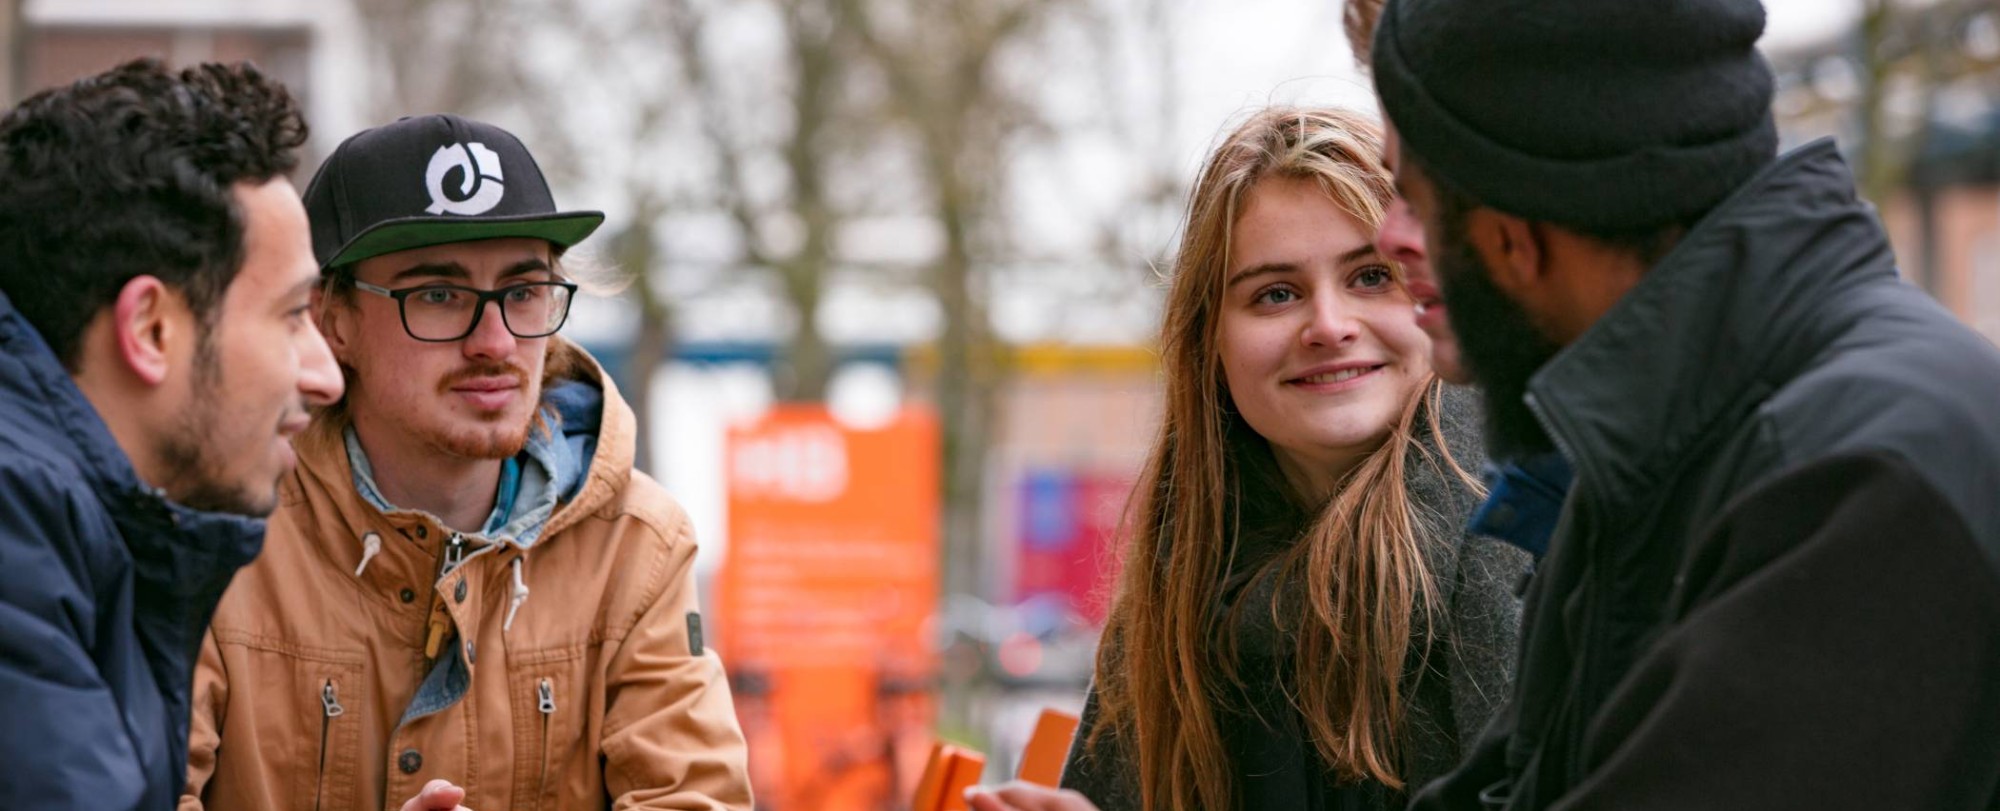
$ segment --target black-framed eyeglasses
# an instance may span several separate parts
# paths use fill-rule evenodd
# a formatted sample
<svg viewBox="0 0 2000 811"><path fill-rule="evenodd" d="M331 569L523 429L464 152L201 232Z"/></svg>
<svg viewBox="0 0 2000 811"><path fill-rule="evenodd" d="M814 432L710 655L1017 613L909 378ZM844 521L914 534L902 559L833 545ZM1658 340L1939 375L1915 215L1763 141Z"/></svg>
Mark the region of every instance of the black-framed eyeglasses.
<svg viewBox="0 0 2000 811"><path fill-rule="evenodd" d="M390 289L357 281L355 288L397 300L404 329L414 339L429 342L449 342L463 339L476 330L489 302L498 303L503 323L510 333L519 338L537 338L555 334L565 322L577 285L569 282L551 281L516 284L489 290L446 284L430 284L398 289Z"/></svg>

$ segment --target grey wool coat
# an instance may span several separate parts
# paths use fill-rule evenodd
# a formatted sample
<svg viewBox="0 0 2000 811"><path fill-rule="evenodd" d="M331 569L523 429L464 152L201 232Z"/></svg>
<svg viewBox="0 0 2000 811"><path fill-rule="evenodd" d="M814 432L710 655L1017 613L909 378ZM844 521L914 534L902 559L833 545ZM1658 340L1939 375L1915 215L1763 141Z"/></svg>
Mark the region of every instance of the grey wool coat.
<svg viewBox="0 0 2000 811"><path fill-rule="evenodd" d="M1238 805L1245 808L1354 809L1401 809L1409 792L1452 769L1508 694L1519 643L1520 601L1516 590L1532 563L1524 551L1490 538L1467 536L1466 518L1478 504L1479 494L1446 468L1424 461L1435 454L1411 454L1405 481L1444 612L1439 626L1416 632L1405 680L1407 711L1400 744L1404 792L1376 783L1338 784L1317 755L1284 691L1280 674L1290 673L1290 638L1265 622L1236 627L1239 648L1248 650L1242 669L1252 686L1234 699L1249 711L1225 711L1221 720L1235 778ZM1085 795L1104 811L1140 810L1137 766L1124 739L1131 730L1105 730L1094 747L1087 745L1098 723L1097 694L1093 684L1061 784ZM1447 386L1438 415L1445 442L1460 466L1475 472L1483 465L1476 392ZM1257 596L1254 583L1245 599L1267 599L1270 589ZM1250 609L1237 616L1260 616L1268 613ZM1413 649L1429 640L1428 655Z"/></svg>

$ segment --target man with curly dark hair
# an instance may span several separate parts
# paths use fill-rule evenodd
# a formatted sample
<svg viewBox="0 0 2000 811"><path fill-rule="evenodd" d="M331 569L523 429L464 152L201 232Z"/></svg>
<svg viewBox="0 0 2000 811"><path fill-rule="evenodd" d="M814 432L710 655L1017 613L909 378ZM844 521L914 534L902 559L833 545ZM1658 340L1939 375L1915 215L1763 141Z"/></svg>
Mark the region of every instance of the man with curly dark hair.
<svg viewBox="0 0 2000 811"><path fill-rule="evenodd" d="M289 91L249 66L202 65L177 71L143 59L34 96L0 119L0 549L0 761L0 809L163 809L172 807L184 779L191 671L204 629L233 573L258 553L280 475L294 464L288 437L307 425L306 407L337 400L344 383L308 312L317 273L300 196L288 179L307 128Z"/></svg>

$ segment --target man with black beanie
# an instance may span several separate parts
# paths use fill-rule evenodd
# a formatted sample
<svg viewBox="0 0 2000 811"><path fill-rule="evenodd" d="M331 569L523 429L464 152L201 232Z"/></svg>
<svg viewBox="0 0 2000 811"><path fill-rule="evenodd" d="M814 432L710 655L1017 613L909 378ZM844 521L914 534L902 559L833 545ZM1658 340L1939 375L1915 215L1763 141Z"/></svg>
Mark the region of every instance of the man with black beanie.
<svg viewBox="0 0 2000 811"><path fill-rule="evenodd" d="M1529 598L1522 662L1512 699L1461 768L1419 794L1415 809L2000 808L2000 498L2000 351L1899 278L1887 238L1830 140L1777 156L1770 68L1754 49L1765 15L1755 0L1390 0L1373 40L1373 78L1394 132L1389 154L1408 205L1391 214L1420 220L1469 372L1485 389L1495 454L1518 458L1556 449L1574 465L1578 479Z"/></svg>

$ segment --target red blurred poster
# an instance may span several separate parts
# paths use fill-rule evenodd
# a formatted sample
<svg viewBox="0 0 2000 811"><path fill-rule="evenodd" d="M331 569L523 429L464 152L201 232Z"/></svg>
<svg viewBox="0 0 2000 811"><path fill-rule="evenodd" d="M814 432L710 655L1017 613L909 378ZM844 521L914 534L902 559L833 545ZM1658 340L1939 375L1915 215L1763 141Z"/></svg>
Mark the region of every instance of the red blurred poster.
<svg viewBox="0 0 2000 811"><path fill-rule="evenodd" d="M1020 481L1015 590L1016 602L1046 601L1076 614L1094 627L1103 625L1110 585L1104 580L1115 561L1115 536L1132 483L1123 477L1053 468L1038 468L1025 471Z"/></svg>

